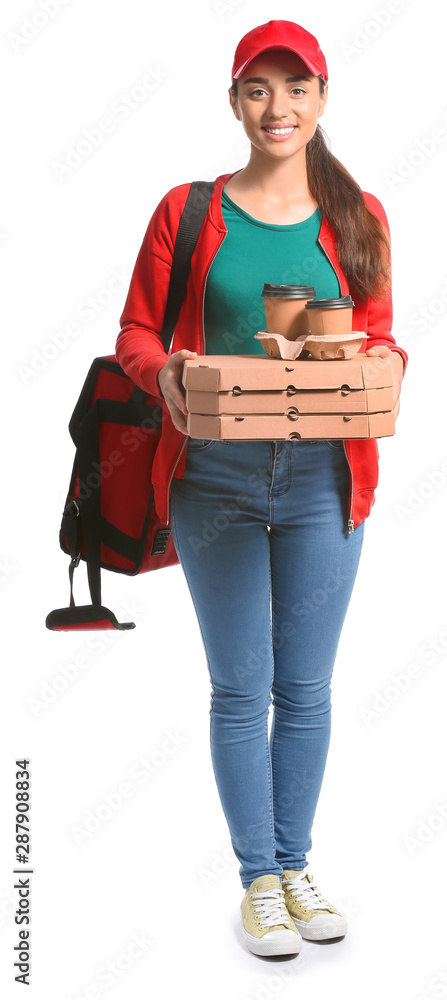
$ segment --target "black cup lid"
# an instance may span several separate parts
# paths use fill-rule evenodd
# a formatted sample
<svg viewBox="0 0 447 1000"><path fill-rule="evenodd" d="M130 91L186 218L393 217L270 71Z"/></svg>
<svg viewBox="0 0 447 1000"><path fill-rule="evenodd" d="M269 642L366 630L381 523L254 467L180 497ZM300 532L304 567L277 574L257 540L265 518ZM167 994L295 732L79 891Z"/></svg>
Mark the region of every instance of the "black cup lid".
<svg viewBox="0 0 447 1000"><path fill-rule="evenodd" d="M267 297L290 298L307 298L305 299L312 298L316 294L314 286L299 285L297 284L280 284L264 283L264 288L260 295Z"/></svg>
<svg viewBox="0 0 447 1000"><path fill-rule="evenodd" d="M346 295L338 298L329 298L313 299L306 304L306 308L318 308L322 309L347 308L353 307L355 304L350 295Z"/></svg>

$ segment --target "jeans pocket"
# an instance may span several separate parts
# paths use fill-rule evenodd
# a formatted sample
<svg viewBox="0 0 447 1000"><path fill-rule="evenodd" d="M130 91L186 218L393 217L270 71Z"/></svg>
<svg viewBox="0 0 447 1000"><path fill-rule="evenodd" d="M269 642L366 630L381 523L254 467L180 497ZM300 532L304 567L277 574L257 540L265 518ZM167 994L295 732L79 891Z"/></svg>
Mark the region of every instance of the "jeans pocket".
<svg viewBox="0 0 447 1000"><path fill-rule="evenodd" d="M216 439L209 439L193 438L188 436L187 449L194 452L203 451L207 449L216 443Z"/></svg>
<svg viewBox="0 0 447 1000"><path fill-rule="evenodd" d="M328 446L332 448L339 449L343 449L344 444L344 440L342 439L323 439L325 444Z"/></svg>

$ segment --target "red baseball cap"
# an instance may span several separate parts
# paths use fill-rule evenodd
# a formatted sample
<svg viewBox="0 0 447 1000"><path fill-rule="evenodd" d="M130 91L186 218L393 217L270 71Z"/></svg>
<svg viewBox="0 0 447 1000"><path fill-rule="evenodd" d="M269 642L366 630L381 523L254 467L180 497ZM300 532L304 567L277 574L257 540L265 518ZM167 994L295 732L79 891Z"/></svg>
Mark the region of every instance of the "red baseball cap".
<svg viewBox="0 0 447 1000"><path fill-rule="evenodd" d="M302 59L313 75L323 77L324 81L328 83L328 74L326 61L316 38L306 30L294 22L283 20L272 20L251 30L238 43L235 53L232 71L232 79L238 79L252 59L269 49L282 49L292 51Z"/></svg>

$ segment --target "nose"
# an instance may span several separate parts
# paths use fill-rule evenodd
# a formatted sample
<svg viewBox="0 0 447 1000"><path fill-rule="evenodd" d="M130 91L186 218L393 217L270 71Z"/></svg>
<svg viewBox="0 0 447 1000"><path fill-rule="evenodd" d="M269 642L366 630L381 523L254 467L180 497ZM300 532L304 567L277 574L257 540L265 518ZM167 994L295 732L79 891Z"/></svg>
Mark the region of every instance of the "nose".
<svg viewBox="0 0 447 1000"><path fill-rule="evenodd" d="M287 110L283 110L283 105L286 109L286 100L283 95L273 91L270 100L268 108L268 112L273 120L279 120L280 117L287 114Z"/></svg>

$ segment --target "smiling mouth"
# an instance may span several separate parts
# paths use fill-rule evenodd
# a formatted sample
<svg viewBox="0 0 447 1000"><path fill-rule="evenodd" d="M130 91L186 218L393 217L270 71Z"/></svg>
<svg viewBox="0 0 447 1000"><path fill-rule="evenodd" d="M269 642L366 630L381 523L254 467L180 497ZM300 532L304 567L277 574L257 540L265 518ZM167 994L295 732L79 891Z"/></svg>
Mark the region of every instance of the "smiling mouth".
<svg viewBox="0 0 447 1000"><path fill-rule="evenodd" d="M279 128L273 128L264 126L263 129L269 133L278 135L285 134L291 134L297 126L287 126Z"/></svg>

